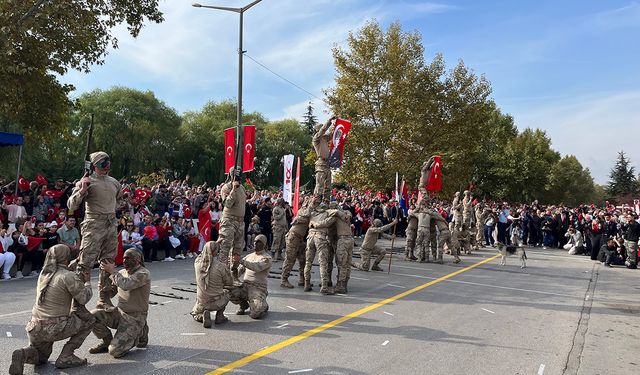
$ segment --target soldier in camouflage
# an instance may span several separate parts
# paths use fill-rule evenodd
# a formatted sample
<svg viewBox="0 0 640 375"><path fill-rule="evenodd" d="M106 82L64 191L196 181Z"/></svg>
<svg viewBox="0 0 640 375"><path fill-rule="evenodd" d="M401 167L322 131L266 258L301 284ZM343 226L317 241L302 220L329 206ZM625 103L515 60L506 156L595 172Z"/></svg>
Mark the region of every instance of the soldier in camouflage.
<svg viewBox="0 0 640 375"><path fill-rule="evenodd" d="M361 246L361 258L362 260L360 264L351 264L356 268L369 272L371 257L375 256L374 264L371 266L371 270L378 271L382 271L379 265L386 255L386 251L376 244L381 234L386 238L392 239L396 235L390 236L384 233L397 224L398 220L397 218L390 223L383 226L381 220L375 219L372 227L368 228Z"/></svg>
<svg viewBox="0 0 640 375"><path fill-rule="evenodd" d="M288 279L291 271L297 258L299 267L299 286L304 286L305 251L306 246L304 238L307 232L310 219L311 209L309 206L310 200L306 200L294 219L290 228L286 236L286 245L285 256L282 268L282 276L281 287L286 288L293 288Z"/></svg>
<svg viewBox="0 0 640 375"><path fill-rule="evenodd" d="M229 301L229 293L225 288L234 287L232 276L228 267L217 259L220 247L218 242L209 241L205 245L202 252L197 257L194 263L197 288L197 293L196 302L191 312L194 320L203 324L204 329L212 327L211 311L216 312L215 320L215 324L221 324L229 321L224 315L224 311Z"/></svg>
<svg viewBox="0 0 640 375"><path fill-rule="evenodd" d="M132 248L125 251L123 259L124 269L116 271L115 264L105 261L101 262L101 269L108 273L112 282L109 286L102 286L104 292L108 293L111 297L118 296L118 307L108 307L101 309L96 309L91 312L96 318L96 323L93 329L94 334L103 341L89 351L93 354L107 352L115 358L120 358L135 346L139 348L147 347L148 340L148 332L147 317L151 284L150 272L144 267L143 258L140 251ZM115 329L115 336L111 333L110 328Z"/></svg>
<svg viewBox="0 0 640 375"><path fill-rule="evenodd" d="M12 355L12 360L9 370L10 375L19 375L23 373L25 363L37 365L46 364L52 352L53 342L69 338L55 364L57 368L67 368L85 365L88 360L79 358L73 352L80 347L90 332L95 320L91 315L86 316L71 311L72 300L76 300L80 304L85 304L92 298L92 292L89 272L77 274L68 270L71 251L67 245L60 244L52 247L47 252L43 268L38 279L36 294L36 302L32 310L32 317L26 327L27 335L29 339L29 347L15 350Z"/></svg>
<svg viewBox="0 0 640 375"><path fill-rule="evenodd" d="M239 304L239 308L236 314L241 315L245 314L246 310L250 308L250 317L254 319L261 319L268 311L269 307L266 299L268 295L267 284L267 279L272 263L272 259L267 251L267 237L261 234L256 237L254 244L254 252L244 257L240 262L239 272L244 275L242 286L234 288L230 290L230 301L235 304Z"/></svg>
<svg viewBox="0 0 640 375"><path fill-rule="evenodd" d="M272 210L272 224L273 238L271 248L271 253L274 261L278 261L282 256L282 249L285 248L285 236L287 232L288 226L284 204L285 203L283 198L278 198L275 205Z"/></svg>

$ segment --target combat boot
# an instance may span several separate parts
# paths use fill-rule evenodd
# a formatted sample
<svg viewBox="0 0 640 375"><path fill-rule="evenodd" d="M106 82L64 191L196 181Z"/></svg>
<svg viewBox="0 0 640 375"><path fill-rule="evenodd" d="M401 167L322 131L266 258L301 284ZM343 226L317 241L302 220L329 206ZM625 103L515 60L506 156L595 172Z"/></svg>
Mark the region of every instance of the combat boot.
<svg viewBox="0 0 640 375"><path fill-rule="evenodd" d="M225 311L224 307L223 309L217 311L216 314L214 323L217 325L226 323L227 321L228 323L228 319L224 314L224 309Z"/></svg>
<svg viewBox="0 0 640 375"><path fill-rule="evenodd" d="M379 265L378 264L374 264L371 268L372 271L383 271L383 269L379 267Z"/></svg>
<svg viewBox="0 0 640 375"><path fill-rule="evenodd" d="M103 341L94 347L89 349L89 353L93 354L104 353L108 352L108 348L110 344L111 339L103 339Z"/></svg>
<svg viewBox="0 0 640 375"><path fill-rule="evenodd" d="M457 256L455 256L454 259L454 263L456 263L456 264L461 262L461 259Z"/></svg>
<svg viewBox="0 0 640 375"><path fill-rule="evenodd" d="M58 358L55 363L55 367L59 369L69 368L82 366L87 364L87 359L77 357L74 353L75 349L73 344L72 346L68 341L64 346Z"/></svg>
<svg viewBox="0 0 640 375"><path fill-rule="evenodd" d="M300 273L299 282L298 281L298 286L305 286L305 281L304 277L302 273Z"/></svg>
<svg viewBox="0 0 640 375"><path fill-rule="evenodd" d="M333 288L328 285L328 282L324 281L322 284L320 291L321 294L326 295L331 295L335 294Z"/></svg>
<svg viewBox="0 0 640 375"><path fill-rule="evenodd" d="M312 285L310 281L311 280L305 280L304 285L304 290L305 292L309 292L312 291Z"/></svg>
<svg viewBox="0 0 640 375"><path fill-rule="evenodd" d="M18 349L13 352L11 364L9 370L9 375L22 375L24 370L25 357L24 349Z"/></svg>
<svg viewBox="0 0 640 375"><path fill-rule="evenodd" d="M337 284L334 290L335 293L338 294L347 294L347 282L345 281L337 281Z"/></svg>
<svg viewBox="0 0 640 375"><path fill-rule="evenodd" d="M202 315L203 317L202 323L204 328L211 328L212 325L211 314L209 310L204 310Z"/></svg>
<svg viewBox="0 0 640 375"><path fill-rule="evenodd" d="M443 260L443 256L442 253L439 253L437 257L436 259L435 257L435 263L442 264L444 264Z"/></svg>
<svg viewBox="0 0 640 375"><path fill-rule="evenodd" d="M246 311L249 307L249 305L247 301L241 301L239 305L239 307L237 311L236 310L236 315L245 315L246 313Z"/></svg>
<svg viewBox="0 0 640 375"><path fill-rule="evenodd" d="M288 288L290 289L295 287L287 280L289 279L283 279L281 282L280 286L283 288Z"/></svg>

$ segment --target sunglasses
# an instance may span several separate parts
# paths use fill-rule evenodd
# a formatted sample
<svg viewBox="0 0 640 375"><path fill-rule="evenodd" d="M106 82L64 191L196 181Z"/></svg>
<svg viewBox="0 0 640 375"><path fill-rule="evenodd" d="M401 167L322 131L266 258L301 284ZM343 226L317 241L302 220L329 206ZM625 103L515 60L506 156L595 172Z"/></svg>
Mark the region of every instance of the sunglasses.
<svg viewBox="0 0 640 375"><path fill-rule="evenodd" d="M102 169L106 169L110 167L110 160L109 158L105 158L96 163L95 162L95 166Z"/></svg>

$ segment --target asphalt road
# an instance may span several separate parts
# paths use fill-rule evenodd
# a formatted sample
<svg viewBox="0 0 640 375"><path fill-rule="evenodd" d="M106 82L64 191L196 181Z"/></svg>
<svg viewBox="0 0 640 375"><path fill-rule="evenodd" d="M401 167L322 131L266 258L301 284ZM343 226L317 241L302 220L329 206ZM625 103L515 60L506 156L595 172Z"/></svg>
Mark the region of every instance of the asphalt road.
<svg viewBox="0 0 640 375"><path fill-rule="evenodd" d="M269 315L262 322L234 314L236 306L230 304L226 312L231 322L207 330L191 319L189 314L196 294L170 289L175 286L190 288L194 277L192 260L150 264L153 291L175 293L189 300L152 296L149 317L150 343L147 349L136 349L117 361L106 354L90 355L87 350L98 341L92 334L76 354L89 359L89 366L61 372L72 374L150 374L200 374L230 365L233 373L260 374L637 374L640 370L640 302L640 272L617 268L607 268L582 256L569 256L561 250L528 249L528 267L521 270L515 257L508 258L508 266L500 266L492 248L463 257L463 263L454 266L451 257L445 256L445 265L405 262L394 256L391 273L352 271L348 295L323 296L318 293L318 270L314 267L314 291L306 294L301 288L281 289L278 280L270 278ZM0 282L0 373L7 373L12 350L28 344L24 329L34 300L36 278ZM26 365L25 373L56 374L53 363L63 344L58 342L48 365L37 367ZM280 262L271 269L279 272Z"/></svg>

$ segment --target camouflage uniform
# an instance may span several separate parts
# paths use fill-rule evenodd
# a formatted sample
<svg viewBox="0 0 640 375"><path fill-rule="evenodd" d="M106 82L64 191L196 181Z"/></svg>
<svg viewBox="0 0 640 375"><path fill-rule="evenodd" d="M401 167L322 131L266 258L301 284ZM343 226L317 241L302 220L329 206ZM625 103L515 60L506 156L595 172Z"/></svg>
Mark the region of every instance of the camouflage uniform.
<svg viewBox="0 0 640 375"><path fill-rule="evenodd" d="M223 288L233 286L233 281L232 276L228 267L217 259L219 244L216 242L210 241L205 244L202 252L198 256L195 261L195 272L197 288L197 292L196 303L192 309L191 314L195 320L202 323L207 328L211 328L210 311L216 311L215 323L219 324L223 323L227 320L223 313L229 301L229 292Z"/></svg>
<svg viewBox="0 0 640 375"><path fill-rule="evenodd" d="M146 347L148 340L147 314L151 284L150 272L142 265L131 270L123 269L114 273L110 277L112 281L112 285L108 291L113 296L118 295L118 306L104 309L96 309L91 312L96 318L96 323L93 329L94 335L104 341L89 352L96 353L108 351L114 358L123 357L133 346ZM116 333L113 336L109 328L116 329ZM131 251L138 251L130 248L127 253Z"/></svg>
<svg viewBox="0 0 640 375"><path fill-rule="evenodd" d="M330 148L329 150L327 131L331 125L332 118L325 125L318 125L312 139L312 143L317 157L315 164L315 175L316 181L314 191L314 196L320 196L325 204L329 204L331 193L331 171L329 166Z"/></svg>
<svg viewBox="0 0 640 375"><path fill-rule="evenodd" d="M122 198L121 184L111 176L105 175L100 176L95 173L89 176L91 182L85 194L81 194L79 186L75 188L67 203L70 211L76 211L85 203L85 217L81 224L81 232L82 236L76 270L78 274L91 270L98 261L106 260L113 264L117 251L117 221L115 212ZM105 152L95 152L90 155L91 163L95 164L109 157ZM110 300L101 290L99 293L98 306L108 305L113 306ZM100 269L99 278L99 285L106 285L110 283L108 275ZM75 307L83 310L87 311L82 307Z"/></svg>
<svg viewBox="0 0 640 375"><path fill-rule="evenodd" d="M382 271L378 264L385 258L386 251L376 244L380 234L386 238L390 238L392 237L383 233L387 231L395 224L393 222L383 226L380 220L376 219L374 222L374 226L368 228L361 246L361 256L362 262L358 265L353 265L357 268L364 271L369 271L370 265L371 257L375 255L375 259L371 269L374 270Z"/></svg>
<svg viewBox="0 0 640 375"><path fill-rule="evenodd" d="M299 267L299 286L304 286L305 252L305 243L304 236L306 235L310 218L310 213L309 208L306 207L301 209L293 220L292 225L286 236L286 246L285 255L282 268L282 278L281 287L292 288L293 286L289 283L288 278L297 258Z"/></svg>
<svg viewBox="0 0 640 375"><path fill-rule="evenodd" d="M469 230L466 226L466 224L463 224L462 229L458 232L457 237L457 238L459 242L459 248L463 250L465 254L471 254L471 250L470 243L471 234Z"/></svg>
<svg viewBox="0 0 640 375"><path fill-rule="evenodd" d="M266 299L268 295L267 284L268 273L271 268L272 258L265 252L267 247L267 238L263 235L257 235L255 242L255 252L244 257L240 263L245 273L243 282L241 287L234 288L230 290L230 301L241 306L237 313L241 315L250 307L250 317L254 319L260 319L266 314L269 308Z"/></svg>
<svg viewBox="0 0 640 375"><path fill-rule="evenodd" d="M330 253L330 247L328 235L329 225L326 221L328 217L328 212L322 208L318 208L313 213L310 222L310 227L307 239L307 246L305 254L305 291L311 291L311 270L316 253L318 253L321 283L321 293L326 294L333 294L333 290L329 286L329 274L328 269L331 264L329 257Z"/></svg>
<svg viewBox="0 0 640 375"><path fill-rule="evenodd" d="M484 227L484 213L483 204L479 202L475 207L475 215L476 233L476 237L475 241L476 249L483 245L483 241L484 235L483 231Z"/></svg>
<svg viewBox="0 0 640 375"><path fill-rule="evenodd" d="M70 253L69 247L65 245L55 245L47 253L44 266L38 280L36 303L32 310L32 317L25 328L29 339L29 347L15 350L12 355L12 361L9 371L11 375L23 374L24 363L37 365L46 363L52 352L53 342L71 338L64 346L61 353L56 362L56 367L61 368L73 367L86 364L86 359L80 359L74 355L74 350L80 347L90 332L94 321L92 315L83 315L71 311L72 299L82 304L88 303L92 296L92 290L89 282L83 282L80 277L67 269Z"/></svg>
<svg viewBox="0 0 640 375"><path fill-rule="evenodd" d="M278 261L281 256L281 252L284 247L285 249L285 235L286 235L288 226L286 218L286 213L284 207L284 201L281 197L277 201L277 203L272 210L272 223L273 239L271 247L271 253L274 257L274 261Z"/></svg>
<svg viewBox="0 0 640 375"><path fill-rule="evenodd" d="M452 254L454 257L454 263L459 263L460 259L455 249L452 245L452 235L449 229L446 221L438 211L432 210L431 213L431 219L435 223L438 230L438 253L442 255L444 248L445 243L450 250L451 248Z"/></svg>
<svg viewBox="0 0 640 375"><path fill-rule="evenodd" d="M319 222L315 224L321 227L325 226L329 226L330 231L334 233L336 239L335 246L335 257L338 270L337 285L335 291L337 293L347 293L347 286L351 271L350 269L354 244L354 240L351 228L351 212L346 210L338 209L330 209L328 212L328 218L323 222Z"/></svg>
<svg viewBox="0 0 640 375"><path fill-rule="evenodd" d="M442 264L442 252L438 253L437 238L437 229L435 221L431 218L429 229L429 246L431 251L431 255L434 260L438 263Z"/></svg>
<svg viewBox="0 0 640 375"><path fill-rule="evenodd" d="M221 252L221 261L228 263L228 257L235 255L240 255L245 243L244 234L244 219L246 204L246 193L244 187L240 184L234 188L234 180L232 179L224 184L221 190L221 196L224 206L220 222L219 237ZM229 176L233 176L234 168L230 170Z"/></svg>
<svg viewBox="0 0 640 375"><path fill-rule="evenodd" d="M418 223L418 218L416 214L420 210L417 209L409 211L407 219L407 227L405 231L406 235L405 258L406 261L414 261L418 259L414 256L414 251L416 243L416 239Z"/></svg>
<svg viewBox="0 0 640 375"><path fill-rule="evenodd" d="M418 252L418 260L420 263L429 262L429 251L428 247L430 239L430 227L431 215L425 210L420 211L417 215L418 219L418 225L417 232L416 245Z"/></svg>
<svg viewBox="0 0 640 375"><path fill-rule="evenodd" d="M463 223L467 225L467 228L471 228L472 214L473 207L472 202L472 198L469 191L465 190L464 193L464 197L462 203L462 219Z"/></svg>

